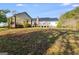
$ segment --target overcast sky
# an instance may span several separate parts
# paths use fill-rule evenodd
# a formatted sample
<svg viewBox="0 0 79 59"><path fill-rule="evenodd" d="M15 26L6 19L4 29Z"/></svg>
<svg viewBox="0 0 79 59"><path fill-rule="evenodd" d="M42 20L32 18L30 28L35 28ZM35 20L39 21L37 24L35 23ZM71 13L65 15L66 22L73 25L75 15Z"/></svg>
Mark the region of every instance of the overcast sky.
<svg viewBox="0 0 79 59"><path fill-rule="evenodd" d="M75 3L77 4L63 3L53 3L49 4L51 3L47 4L32 4L34 3L30 4L21 4L9 3L11 4L7 3L9 4L2 4L4 3L0 4L0 9L7 9L12 10L10 11L16 10L16 13L22 12L26 11L30 16L34 18L38 16L41 17L53 17L51 18L55 17L59 17L66 12L73 9L74 8L78 6L79 6L79 4ZM11 16L11 14L6 15L9 16Z"/></svg>

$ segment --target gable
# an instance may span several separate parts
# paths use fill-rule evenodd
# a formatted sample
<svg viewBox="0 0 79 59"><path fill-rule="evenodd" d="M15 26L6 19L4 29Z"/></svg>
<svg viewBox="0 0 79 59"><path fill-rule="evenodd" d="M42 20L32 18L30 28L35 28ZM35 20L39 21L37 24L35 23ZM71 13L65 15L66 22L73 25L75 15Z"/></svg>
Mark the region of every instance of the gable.
<svg viewBox="0 0 79 59"><path fill-rule="evenodd" d="M14 16L16 16L16 18L22 19L31 20L32 19L26 12L22 12L22 13L15 14Z"/></svg>

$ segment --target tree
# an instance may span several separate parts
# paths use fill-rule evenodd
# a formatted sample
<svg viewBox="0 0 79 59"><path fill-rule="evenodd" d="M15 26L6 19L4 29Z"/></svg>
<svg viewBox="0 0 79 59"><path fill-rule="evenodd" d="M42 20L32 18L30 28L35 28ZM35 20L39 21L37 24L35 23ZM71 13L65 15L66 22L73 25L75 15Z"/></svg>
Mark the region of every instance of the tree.
<svg viewBox="0 0 79 59"><path fill-rule="evenodd" d="M64 25L63 22L64 24L65 20L71 20L76 19L74 20L79 19L79 7L76 7L76 8L67 12L62 15L61 16L59 19L57 26L58 27L63 27L60 25Z"/></svg>
<svg viewBox="0 0 79 59"><path fill-rule="evenodd" d="M7 22L7 19L6 14L10 12L9 10L0 10L0 22Z"/></svg>

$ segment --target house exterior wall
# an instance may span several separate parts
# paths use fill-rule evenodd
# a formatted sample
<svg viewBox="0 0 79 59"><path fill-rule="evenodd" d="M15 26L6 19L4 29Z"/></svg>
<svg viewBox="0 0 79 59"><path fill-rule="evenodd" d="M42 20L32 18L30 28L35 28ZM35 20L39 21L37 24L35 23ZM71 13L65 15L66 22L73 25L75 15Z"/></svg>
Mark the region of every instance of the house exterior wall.
<svg viewBox="0 0 79 59"><path fill-rule="evenodd" d="M16 16L14 17L11 17L10 21L11 23L11 27L16 27L17 24L18 25L22 25L26 22L29 24L31 24L31 18L24 13L20 14L14 15ZM16 26L15 24L15 17L16 17Z"/></svg>
<svg viewBox="0 0 79 59"><path fill-rule="evenodd" d="M58 21L39 21L37 25L37 26L41 26L39 27L43 26L54 27L56 27L56 22ZM35 24L33 23L37 21L32 21L32 26Z"/></svg>
<svg viewBox="0 0 79 59"><path fill-rule="evenodd" d="M54 27L56 26L56 21L40 21L39 24L39 26L43 26Z"/></svg>
<svg viewBox="0 0 79 59"><path fill-rule="evenodd" d="M19 14L21 15L16 15L16 23L23 24L21 23L28 22L30 25L31 23L31 19L27 16L25 15L27 14Z"/></svg>

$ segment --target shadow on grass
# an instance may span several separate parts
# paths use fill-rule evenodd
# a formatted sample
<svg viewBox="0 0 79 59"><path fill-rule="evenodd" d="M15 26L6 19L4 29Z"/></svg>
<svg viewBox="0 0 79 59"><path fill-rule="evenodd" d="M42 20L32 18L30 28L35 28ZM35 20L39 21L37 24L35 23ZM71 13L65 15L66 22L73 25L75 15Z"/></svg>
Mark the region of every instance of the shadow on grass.
<svg viewBox="0 0 79 59"><path fill-rule="evenodd" d="M13 55L40 55L45 53L50 46L51 42L53 45L54 41L55 43L56 37L55 37L51 34L53 33L49 31L35 31L37 32L26 33L22 33L22 35L20 31L20 33L10 34L10 33L6 35L2 36L0 36L0 52L8 52L8 54ZM51 35L54 37L51 38L47 37L50 35Z"/></svg>

